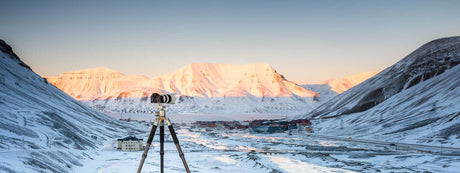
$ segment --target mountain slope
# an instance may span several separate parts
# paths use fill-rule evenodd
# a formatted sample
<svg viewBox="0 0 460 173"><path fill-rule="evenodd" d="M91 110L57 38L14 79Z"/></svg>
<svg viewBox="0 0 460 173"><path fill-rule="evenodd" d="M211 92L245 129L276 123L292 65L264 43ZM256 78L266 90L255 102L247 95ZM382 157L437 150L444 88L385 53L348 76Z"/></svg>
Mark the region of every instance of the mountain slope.
<svg viewBox="0 0 460 173"><path fill-rule="evenodd" d="M325 133L343 135L380 137L390 140L401 139L410 142L447 142L453 145L458 143L460 122L459 118L460 112L460 66L460 37L450 37L432 41L422 46L394 65L386 69L377 75L345 92L315 109L303 117L322 119L318 125L320 133ZM348 130L338 130L344 127Z"/></svg>
<svg viewBox="0 0 460 173"><path fill-rule="evenodd" d="M243 113L248 112L270 112L270 110L285 110L292 107L297 111L305 109L310 109L317 104L315 100L318 94L287 80L268 65L259 63L237 66L226 64L214 64L192 63L178 70L173 74L156 77L150 79L142 76L126 76L105 68L89 69L66 73L56 77L47 77L48 81L75 98L88 103L98 109L111 112L145 112L150 110L151 104L146 100L152 92L167 93L174 93L180 96L178 103L172 107L173 111L180 112L213 112L217 111Z"/></svg>
<svg viewBox="0 0 460 173"><path fill-rule="evenodd" d="M0 161L0 172L70 172L74 166L81 166L80 159L91 157L85 152L100 146L105 140L126 134L128 129L134 132L132 127L95 111L62 92L35 73L15 55L10 46L0 39L0 146L0 150L2 157Z"/></svg>

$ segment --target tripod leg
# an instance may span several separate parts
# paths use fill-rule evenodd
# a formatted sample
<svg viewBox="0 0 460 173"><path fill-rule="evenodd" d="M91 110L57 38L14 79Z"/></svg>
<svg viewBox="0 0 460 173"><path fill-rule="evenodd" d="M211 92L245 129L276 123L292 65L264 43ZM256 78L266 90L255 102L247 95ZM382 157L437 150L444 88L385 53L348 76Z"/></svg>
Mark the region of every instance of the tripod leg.
<svg viewBox="0 0 460 173"><path fill-rule="evenodd" d="M185 159L184 155L179 144L179 142L173 127L169 119L170 118L166 118L166 121L170 132L177 149L180 157L183 163L187 173L190 173L190 171Z"/></svg>
<svg viewBox="0 0 460 173"><path fill-rule="evenodd" d="M146 146L142 155L142 158L140 163L138 167L137 173L140 173L142 168L149 149L154 136L155 132L157 128L158 123L158 119L157 118L154 122L154 126L153 124L147 143Z"/></svg>
<svg viewBox="0 0 460 173"><path fill-rule="evenodd" d="M160 167L161 173L165 172L164 171L164 121L161 121L160 124L160 163L161 169Z"/></svg>

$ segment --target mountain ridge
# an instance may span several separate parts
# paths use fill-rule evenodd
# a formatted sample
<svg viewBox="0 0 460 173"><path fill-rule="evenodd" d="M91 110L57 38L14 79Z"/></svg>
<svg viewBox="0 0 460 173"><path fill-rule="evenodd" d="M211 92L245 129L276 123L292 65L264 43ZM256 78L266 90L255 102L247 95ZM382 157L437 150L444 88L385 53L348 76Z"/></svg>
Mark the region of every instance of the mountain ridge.
<svg viewBox="0 0 460 173"><path fill-rule="evenodd" d="M318 94L305 89L292 82L286 80L283 75L278 74L269 64L256 63L239 66L225 64L191 63L179 69L175 72L171 74L150 78L143 76L136 76L137 83L132 86L121 88L118 90L126 90L126 88L143 88L147 91L158 91L164 93L173 93L186 96L214 97L237 96L245 96L249 95L259 97L267 96L272 97L287 96L314 97ZM119 72L106 68L93 68L64 73L59 76L47 76L48 81L72 96L80 100L89 100L102 97L111 92L104 89L107 84L118 84L132 80L133 76L126 76ZM106 82L103 87L100 83L92 84L96 81L89 81L94 78L101 80L115 80ZM88 90L80 85L92 87L96 84L90 93L83 93ZM95 77L85 76L89 74L110 74L108 75ZM65 80L75 80L79 79L84 81L76 81L66 85ZM272 84L277 86L271 86L267 84ZM97 97L92 97L95 95L100 95ZM79 91L83 92L77 93Z"/></svg>

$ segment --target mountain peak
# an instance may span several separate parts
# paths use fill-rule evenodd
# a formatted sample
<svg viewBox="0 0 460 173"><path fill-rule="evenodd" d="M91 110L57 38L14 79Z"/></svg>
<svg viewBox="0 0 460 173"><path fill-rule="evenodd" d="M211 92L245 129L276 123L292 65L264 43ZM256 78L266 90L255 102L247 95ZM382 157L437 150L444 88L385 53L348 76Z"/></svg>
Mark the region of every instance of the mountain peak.
<svg viewBox="0 0 460 173"><path fill-rule="evenodd" d="M1 51L11 56L9 57L15 59L19 60L19 58L13 51L11 46L7 44L4 40L0 39L0 51Z"/></svg>

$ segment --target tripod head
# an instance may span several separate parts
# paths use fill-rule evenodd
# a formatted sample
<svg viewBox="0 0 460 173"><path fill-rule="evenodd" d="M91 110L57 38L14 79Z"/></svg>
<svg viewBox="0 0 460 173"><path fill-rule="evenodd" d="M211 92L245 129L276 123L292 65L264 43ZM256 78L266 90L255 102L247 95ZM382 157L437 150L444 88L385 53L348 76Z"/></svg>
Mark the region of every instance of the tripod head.
<svg viewBox="0 0 460 173"><path fill-rule="evenodd" d="M166 117L166 114L164 108L166 107L162 104L164 103L158 103L158 108L157 106L158 111L155 112L155 116L158 117L162 117L162 118Z"/></svg>
<svg viewBox="0 0 460 173"><path fill-rule="evenodd" d="M159 109L160 110L155 112L155 116L159 117L163 117L164 118L166 116L163 103L174 104L176 100L176 98L174 94L167 94L161 95L157 93L152 93L151 97L150 95L151 103L158 103L158 105L157 109Z"/></svg>

